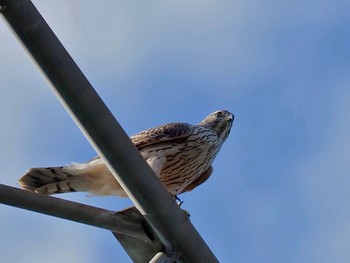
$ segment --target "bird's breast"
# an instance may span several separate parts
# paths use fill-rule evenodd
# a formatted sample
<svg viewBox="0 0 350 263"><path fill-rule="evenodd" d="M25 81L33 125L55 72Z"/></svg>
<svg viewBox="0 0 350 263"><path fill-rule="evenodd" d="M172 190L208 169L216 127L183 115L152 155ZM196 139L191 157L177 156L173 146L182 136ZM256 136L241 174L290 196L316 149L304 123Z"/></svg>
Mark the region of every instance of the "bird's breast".
<svg viewBox="0 0 350 263"><path fill-rule="evenodd" d="M166 158L166 162L160 172L160 180L167 187L169 191L175 194L180 193L184 187L193 181L206 171L210 166L220 148L221 144L215 136L203 135L205 136L190 136L187 140L180 143L176 142L166 143L143 148L141 152L145 159L153 157Z"/></svg>

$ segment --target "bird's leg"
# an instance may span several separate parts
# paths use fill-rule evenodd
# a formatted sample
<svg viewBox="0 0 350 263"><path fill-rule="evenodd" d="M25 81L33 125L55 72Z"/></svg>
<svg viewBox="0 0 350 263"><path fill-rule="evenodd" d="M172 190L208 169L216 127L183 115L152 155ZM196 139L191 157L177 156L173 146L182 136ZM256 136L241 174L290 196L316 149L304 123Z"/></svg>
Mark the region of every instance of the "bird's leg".
<svg viewBox="0 0 350 263"><path fill-rule="evenodd" d="M184 200L183 202L176 194L174 195L173 196L173 197L175 201L179 207L183 204Z"/></svg>
<svg viewBox="0 0 350 263"><path fill-rule="evenodd" d="M146 160L148 164L152 169L159 179L159 177L160 173L166 161L166 158L164 157L158 157L157 156L149 158Z"/></svg>

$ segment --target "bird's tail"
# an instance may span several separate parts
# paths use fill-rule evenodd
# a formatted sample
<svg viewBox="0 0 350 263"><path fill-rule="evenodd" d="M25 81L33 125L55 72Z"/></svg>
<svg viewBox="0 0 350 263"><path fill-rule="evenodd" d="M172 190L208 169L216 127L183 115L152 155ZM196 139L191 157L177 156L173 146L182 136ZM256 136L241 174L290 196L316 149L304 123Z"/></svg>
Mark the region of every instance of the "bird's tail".
<svg viewBox="0 0 350 263"><path fill-rule="evenodd" d="M21 187L24 189L35 192L48 195L52 194L70 192L80 191L84 191L84 189L79 189L77 182L77 175L71 174L73 173L66 169L68 168L64 166L62 167L34 168L32 168L25 173L18 181Z"/></svg>
<svg viewBox="0 0 350 263"><path fill-rule="evenodd" d="M46 195L71 192L82 191L90 192L94 195L113 195L126 196L126 194L119 184L115 179L101 159L94 159L89 162L80 164L76 163L67 166L42 168L33 168L27 171L18 181L18 182L23 189Z"/></svg>

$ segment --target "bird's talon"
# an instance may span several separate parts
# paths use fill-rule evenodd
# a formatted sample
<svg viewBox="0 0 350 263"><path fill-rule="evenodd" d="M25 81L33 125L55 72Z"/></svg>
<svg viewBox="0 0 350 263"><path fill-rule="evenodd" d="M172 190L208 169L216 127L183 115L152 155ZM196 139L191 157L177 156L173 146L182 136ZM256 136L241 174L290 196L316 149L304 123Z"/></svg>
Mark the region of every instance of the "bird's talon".
<svg viewBox="0 0 350 263"><path fill-rule="evenodd" d="M175 201L179 207L183 204L184 200L183 202L177 195L173 195L173 197Z"/></svg>
<svg viewBox="0 0 350 263"><path fill-rule="evenodd" d="M189 219L190 217L190 213L186 210L182 209L182 211L184 214L186 219Z"/></svg>

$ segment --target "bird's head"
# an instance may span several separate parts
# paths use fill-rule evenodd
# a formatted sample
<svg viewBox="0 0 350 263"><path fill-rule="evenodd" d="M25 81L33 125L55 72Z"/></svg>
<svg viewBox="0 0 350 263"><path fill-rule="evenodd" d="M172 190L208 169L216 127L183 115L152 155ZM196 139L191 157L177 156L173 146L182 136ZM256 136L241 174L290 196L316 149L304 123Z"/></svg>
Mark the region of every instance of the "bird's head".
<svg viewBox="0 0 350 263"><path fill-rule="evenodd" d="M228 111L224 110L220 110L212 113L205 118L200 124L213 130L218 134L219 138L223 141L225 141L229 134L234 119L234 115Z"/></svg>

